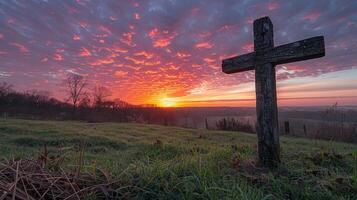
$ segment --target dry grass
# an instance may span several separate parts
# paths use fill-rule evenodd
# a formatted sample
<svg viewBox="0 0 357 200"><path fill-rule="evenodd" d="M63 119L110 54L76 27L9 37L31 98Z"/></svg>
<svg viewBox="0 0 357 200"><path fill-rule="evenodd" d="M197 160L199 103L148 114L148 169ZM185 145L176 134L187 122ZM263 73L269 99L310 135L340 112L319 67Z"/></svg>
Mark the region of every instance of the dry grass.
<svg viewBox="0 0 357 200"><path fill-rule="evenodd" d="M92 171L94 173L85 172L81 172L83 160L83 155L84 149L80 150L78 162L79 163L72 172L70 172L63 170L62 165L65 158L60 156L48 156L48 152L46 146L45 146L42 152L37 159L31 159L7 160L0 163L0 189L3 193L0 193L0 199L28 199L32 200L43 199L81 199L93 197L97 199L111 199L115 197L116 193L114 189L119 187L119 181L112 180L112 178L106 173L98 169Z"/></svg>

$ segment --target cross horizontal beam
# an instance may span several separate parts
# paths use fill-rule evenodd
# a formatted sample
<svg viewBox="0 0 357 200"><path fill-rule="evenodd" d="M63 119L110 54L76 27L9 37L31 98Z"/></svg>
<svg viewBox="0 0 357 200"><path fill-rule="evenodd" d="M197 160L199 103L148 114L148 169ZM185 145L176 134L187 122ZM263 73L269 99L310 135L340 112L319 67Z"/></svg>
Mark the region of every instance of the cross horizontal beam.
<svg viewBox="0 0 357 200"><path fill-rule="evenodd" d="M270 49L259 51L254 52L230 58L223 60L222 64L222 68L223 72L228 74L233 73L251 70L256 66L268 63L277 64L281 64L299 61L321 57L325 56L324 37L322 36L318 36L307 39L283 45L275 47Z"/></svg>

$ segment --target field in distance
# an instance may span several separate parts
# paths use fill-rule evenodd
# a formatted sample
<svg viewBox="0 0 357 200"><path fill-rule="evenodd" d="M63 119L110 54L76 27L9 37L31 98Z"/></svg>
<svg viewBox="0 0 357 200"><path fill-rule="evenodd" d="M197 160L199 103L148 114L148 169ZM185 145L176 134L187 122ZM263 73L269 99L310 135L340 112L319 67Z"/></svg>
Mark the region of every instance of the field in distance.
<svg viewBox="0 0 357 200"><path fill-rule="evenodd" d="M45 143L50 155L58 155L66 157L64 167L68 170L75 166L80 152L84 150L84 159L83 170L91 171L94 162L96 167L101 169L130 187L117 188L125 190L125 197L137 199L283 199L357 199L357 145L337 142L295 138L281 137L282 163L278 168L271 171L260 168L255 165L257 139L255 135L235 132L213 131L131 123L90 123L70 121L44 121L9 119L0 121L0 157L2 161L14 158L37 158Z"/></svg>

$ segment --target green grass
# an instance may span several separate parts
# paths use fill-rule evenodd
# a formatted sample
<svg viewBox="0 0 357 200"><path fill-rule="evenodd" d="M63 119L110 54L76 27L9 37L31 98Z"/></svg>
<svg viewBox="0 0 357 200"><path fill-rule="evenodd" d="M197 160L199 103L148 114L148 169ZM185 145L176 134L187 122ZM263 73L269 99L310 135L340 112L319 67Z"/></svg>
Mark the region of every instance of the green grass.
<svg viewBox="0 0 357 200"><path fill-rule="evenodd" d="M305 199L357 199L357 145L325 141L281 137L282 164L275 170L256 169L253 164L256 157L256 135L233 132L198 130L152 125L121 123L89 123L70 121L40 121L9 119L0 121L0 159L36 157L44 143L48 146L50 153L65 155L68 169L75 165L81 143L85 142L85 170L91 171L94 165L131 186L117 189L124 197L135 199Z"/></svg>

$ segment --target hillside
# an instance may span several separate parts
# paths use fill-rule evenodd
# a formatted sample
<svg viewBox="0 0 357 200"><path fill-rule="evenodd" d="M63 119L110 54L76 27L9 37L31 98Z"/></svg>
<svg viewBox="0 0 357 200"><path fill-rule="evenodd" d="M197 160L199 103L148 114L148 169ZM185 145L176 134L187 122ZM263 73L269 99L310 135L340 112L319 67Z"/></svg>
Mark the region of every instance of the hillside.
<svg viewBox="0 0 357 200"><path fill-rule="evenodd" d="M69 171L75 164L79 153L84 149L84 171L91 171L94 162L96 167L108 173L115 179L119 179L124 186L117 189L124 198L146 199L263 199L357 199L357 145L324 141L281 137L282 153L282 163L280 167L271 171L255 166L256 145L256 135L232 132L202 130L152 125L121 123L89 123L70 121L41 121L9 119L0 121L0 156L2 160L13 158L36 158L45 143L50 154L66 157L64 168ZM81 144L86 147L80 148Z"/></svg>

